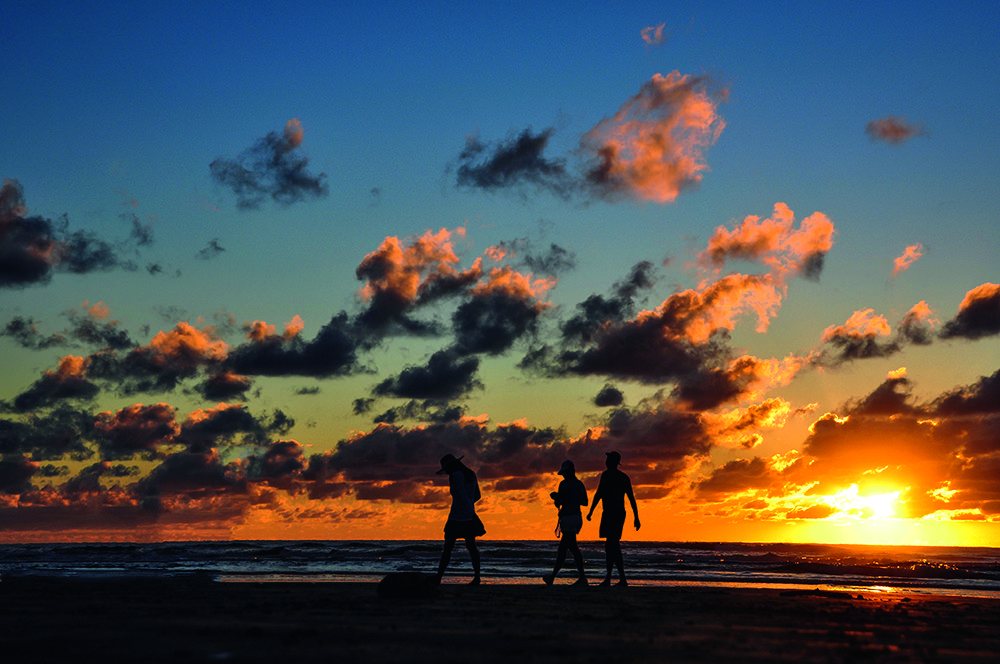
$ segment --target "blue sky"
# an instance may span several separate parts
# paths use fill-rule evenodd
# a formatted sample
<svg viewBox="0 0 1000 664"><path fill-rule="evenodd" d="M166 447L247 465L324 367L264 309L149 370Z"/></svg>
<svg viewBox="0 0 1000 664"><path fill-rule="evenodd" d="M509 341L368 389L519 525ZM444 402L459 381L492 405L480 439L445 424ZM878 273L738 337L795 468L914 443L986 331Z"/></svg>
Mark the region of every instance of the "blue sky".
<svg viewBox="0 0 1000 664"><path fill-rule="evenodd" d="M96 3L12 2L5 8L6 35L0 47L8 86L0 136L0 177L19 182L28 214L58 220L115 245L138 268L71 274L54 267L49 280L0 289L0 325L29 318L42 336L62 332L88 306L101 302L138 347L184 320L199 329L211 324L232 349L246 341L240 325L263 320L279 329L300 315L305 339L313 339L336 312L363 310L355 268L389 236L406 243L428 231L465 229L451 238L464 270L492 246L521 239L538 254L554 244L572 256L573 268L560 271L536 330L500 354L477 354L479 387L455 400L467 417L487 416L491 426L523 419L532 427L561 429L557 454L573 450L585 428L606 426L610 415L591 400L606 383L622 391L629 413L675 411L674 383L594 373L542 377L519 366L529 347L556 346L557 331L590 294L607 294L639 261L650 261L657 276L631 314L653 310L674 292L703 288L714 278L696 267L717 227L733 228L751 214L767 220L777 203L788 204L797 222L819 211L836 227L819 279L791 279L765 333L746 312L724 336L727 350L763 359L804 358L819 348L825 331L870 308L893 328L920 301L931 309L937 335L972 289L1000 281L996 227L1000 89L994 3L627 3L366 3L348 7L290 3ZM673 73L708 80L723 129L700 153L705 170L672 201L569 195L521 183L488 191L456 185L461 153L471 136L492 149L524 131L552 131L543 156L576 169L587 161L580 138L636 95L653 76ZM713 404L702 422L776 398L807 412L770 429L754 449L722 444L687 451L682 469L647 485L647 500L666 513L678 505L704 505L695 487L730 462L803 452L812 422L828 411L844 413L904 366L912 400L923 404L998 371L1000 345L991 331L813 368L746 400ZM404 400L383 399L373 412L354 413L353 401L452 343L446 332L435 336L389 335L359 357L363 370L343 377L255 376L252 390L235 399L256 416L280 409L297 422L280 436L303 446L302 461L375 426L372 416ZM232 160L294 119L304 132L293 153L309 160L305 171L324 180L324 194L242 210L231 187L210 174L213 160ZM10 404L66 355L87 357L101 349L78 343L31 351L7 329L0 392L10 423L33 417ZM180 423L191 411L216 405L195 390L202 373L169 391L124 394L108 383L87 400L65 402L83 412L115 411L136 403L170 402ZM436 487L407 476L408 499L363 500L349 469L340 468L350 509L375 509L382 519L411 518L410 504L433 523ZM9 444L4 459L70 469L61 474L34 472L31 487L53 490L103 453L72 462ZM466 452L500 483L518 481L529 504L548 480L527 457L520 475L472 447ZM991 498L914 516L980 522L993 534ZM917 132L895 145L865 133L869 122L892 116ZM744 523L748 513L721 500L690 518L726 513L707 533L726 533L726 523ZM508 537L537 522L494 507ZM218 441L226 464L262 452ZM134 222L150 230L155 241L136 248L126 242ZM894 277L893 260L916 244L921 257ZM426 309L447 327L456 306L444 302ZM165 448L136 461L143 474L170 455ZM7 504L22 516L40 509L33 498ZM141 481L141 473L120 481L102 475L101 490ZM761 265L734 259L722 271L754 272ZM775 523L789 521L787 504L767 506ZM647 44L641 30L662 25L662 41ZM654 455L637 461L636 472L663 467ZM352 533L350 522L326 519L337 534ZM395 422L400 432L428 424L417 419ZM778 494L792 496L809 482L789 483ZM23 483L6 495L27 495Z"/></svg>

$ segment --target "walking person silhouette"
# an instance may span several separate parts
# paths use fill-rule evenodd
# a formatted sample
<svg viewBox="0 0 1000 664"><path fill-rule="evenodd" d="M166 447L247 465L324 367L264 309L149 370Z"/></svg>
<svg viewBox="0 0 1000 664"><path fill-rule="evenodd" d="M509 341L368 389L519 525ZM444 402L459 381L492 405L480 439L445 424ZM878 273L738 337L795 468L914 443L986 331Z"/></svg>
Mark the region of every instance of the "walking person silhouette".
<svg viewBox="0 0 1000 664"><path fill-rule="evenodd" d="M481 497L476 474L461 462L462 457L446 454L440 460L441 468L436 474L447 474L449 478L449 489L452 500L450 511L444 528L445 542L439 564L438 572L432 579L433 583L440 584L450 560L455 543L459 539L464 539L474 570L474 576L469 585L477 585L481 584L480 569L480 555L475 538L486 534L485 527L475 511L475 504Z"/></svg>
<svg viewBox="0 0 1000 664"><path fill-rule="evenodd" d="M588 585L585 573L583 557L577 541L577 535L582 528L582 518L581 507L587 505L588 501L585 485L575 476L575 468L572 460L565 460L557 473L563 476L557 491L550 494L559 510L558 530L561 534L557 552L557 558L552 572L542 577L546 585L552 585L566 559L567 552L572 552L578 571L578 580L572 585L584 587Z"/></svg>
<svg viewBox="0 0 1000 664"><path fill-rule="evenodd" d="M624 587L628 585L625 575L623 557L621 549L621 539L627 514L624 505L624 498L628 497L634 516L634 527L637 532L640 528L637 505L629 476L618 468L621 462L621 455L616 451L606 453L606 470L602 474L589 511L586 518L590 521L593 513L599 502L604 502L600 524L599 536L606 539L605 545L606 561L606 577L599 585L603 587L610 587L613 568L617 568L619 577L618 586Z"/></svg>

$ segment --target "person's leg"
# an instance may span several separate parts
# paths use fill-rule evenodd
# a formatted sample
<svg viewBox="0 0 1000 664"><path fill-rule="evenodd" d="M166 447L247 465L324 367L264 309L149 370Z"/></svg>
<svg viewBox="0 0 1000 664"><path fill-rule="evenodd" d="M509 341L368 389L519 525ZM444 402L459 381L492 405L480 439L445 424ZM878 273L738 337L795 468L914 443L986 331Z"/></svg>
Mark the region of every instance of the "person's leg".
<svg viewBox="0 0 1000 664"><path fill-rule="evenodd" d="M470 555L474 571L474 577L471 583L474 585L478 585L481 581L480 574L480 553L477 546L475 538L471 537L465 539L466 547Z"/></svg>
<svg viewBox="0 0 1000 664"><path fill-rule="evenodd" d="M614 555L615 567L618 569L619 579L618 585L625 586L627 582L624 570L623 557L620 540L614 540Z"/></svg>
<svg viewBox="0 0 1000 664"><path fill-rule="evenodd" d="M576 535L572 535L567 543L567 548L573 555L578 571L578 579L577 583L584 586L586 583L586 574L585 574L583 557L577 541Z"/></svg>
<svg viewBox="0 0 1000 664"><path fill-rule="evenodd" d="M446 536L443 550L440 559L438 571L436 576L436 580L439 584L443 577L445 570L449 564L452 551L456 540L453 538Z"/></svg>
<svg viewBox="0 0 1000 664"><path fill-rule="evenodd" d="M543 581L548 585L552 584L557 576L565 560L567 551L567 539L568 535L566 533L562 533L557 549L557 555L552 572L542 576Z"/></svg>
<svg viewBox="0 0 1000 664"><path fill-rule="evenodd" d="M606 572L606 576L600 585L605 587L610 586L613 567L614 565L614 555L612 550L613 540L609 538L605 542Z"/></svg>

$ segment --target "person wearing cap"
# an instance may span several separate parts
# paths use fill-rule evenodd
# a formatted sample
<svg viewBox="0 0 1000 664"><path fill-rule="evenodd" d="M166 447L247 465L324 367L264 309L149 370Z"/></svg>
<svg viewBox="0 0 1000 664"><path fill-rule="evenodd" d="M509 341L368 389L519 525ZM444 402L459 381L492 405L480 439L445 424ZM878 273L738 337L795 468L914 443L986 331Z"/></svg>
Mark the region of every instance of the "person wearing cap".
<svg viewBox="0 0 1000 664"><path fill-rule="evenodd" d="M634 517L634 527L637 532L640 528L637 504L629 476L618 468L621 462L621 455L616 451L606 452L606 464L607 470L602 473L590 510L586 517L589 522L599 502L603 502L603 509L600 524L599 536L606 539L605 545L606 561L606 576L600 586L607 587L611 586L612 569L617 566L619 577L618 586L628 586L624 570L623 557L620 543L627 514L624 505L626 495L631 505Z"/></svg>
<svg viewBox="0 0 1000 664"><path fill-rule="evenodd" d="M480 585L480 554L474 538L485 535L486 530L475 510L475 504L481 497L476 474L461 462L462 457L446 454L440 459L441 469L435 474L442 475L447 474L449 478L449 489L452 500L450 511L444 529L445 542L437 573L433 579L434 584L440 584L450 560L455 543L459 539L464 539L473 565L474 575L470 585Z"/></svg>
<svg viewBox="0 0 1000 664"><path fill-rule="evenodd" d="M542 577L546 585L552 585L566 559L567 552L572 552L577 566L579 576L573 586L588 586L585 573L583 559L577 540L577 535L582 528L582 518L581 507L587 505L588 501L585 485L575 476L575 468L572 460L565 460L557 472L564 477L557 490L550 495L559 510L559 518L557 532L562 532L557 552L557 558L552 572Z"/></svg>

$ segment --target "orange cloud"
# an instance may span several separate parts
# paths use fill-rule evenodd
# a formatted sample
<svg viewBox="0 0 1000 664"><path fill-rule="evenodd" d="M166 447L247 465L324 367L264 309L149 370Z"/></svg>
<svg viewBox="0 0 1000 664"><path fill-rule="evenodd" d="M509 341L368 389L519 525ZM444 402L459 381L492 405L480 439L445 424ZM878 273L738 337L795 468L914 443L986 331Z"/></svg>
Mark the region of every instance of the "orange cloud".
<svg viewBox="0 0 1000 664"><path fill-rule="evenodd" d="M650 26L644 27L641 31L641 39L648 45L658 45L664 43L665 39L664 33L665 23L661 23L655 26Z"/></svg>
<svg viewBox="0 0 1000 664"><path fill-rule="evenodd" d="M304 131L301 122L297 119L293 118L287 122L284 131L284 137L289 150L294 149L300 146L303 140Z"/></svg>
<svg viewBox="0 0 1000 664"><path fill-rule="evenodd" d="M589 180L610 195L621 195L662 203L673 202L681 192L698 184L707 168L703 158L704 149L715 143L725 126L725 122L716 110L728 93L724 90L713 90L709 78L683 75L676 71L664 76L657 74L649 81L611 117L604 119L582 137L584 150L595 154L597 164L589 173Z"/></svg>
<svg viewBox="0 0 1000 664"><path fill-rule="evenodd" d="M213 331L211 327L200 330L185 322L180 322L169 332L159 331L147 346L137 348L134 352L145 353L154 364L171 367L181 370L193 369L207 362L217 362L225 359L228 351L228 346L224 341L213 338Z"/></svg>
<svg viewBox="0 0 1000 664"><path fill-rule="evenodd" d="M460 227L453 232L443 228L435 234L429 231L406 245L393 235L386 238L378 249L365 257L356 270L357 276L368 280L359 293L364 300L370 300L384 294L391 294L406 303L415 302L422 285L436 277L450 277L459 274L454 266L459 262L452 241L452 236L463 237L466 229ZM472 269L477 271L478 265Z"/></svg>
<svg viewBox="0 0 1000 664"><path fill-rule="evenodd" d="M554 278L542 278L531 281L531 274L525 275L508 266L503 266L491 269L487 278L476 285L469 292L474 296L480 297L497 293L525 301L537 300L545 296L556 284L558 280Z"/></svg>
<svg viewBox="0 0 1000 664"><path fill-rule="evenodd" d="M823 256L832 248L835 230L832 222L824 213L816 212L802 220L798 229L794 229L794 214L785 203L777 202L771 217L765 220L755 215L747 216L736 228L729 230L721 226L716 229L705 250L698 257L702 263L720 269L728 260L737 259L761 261L780 276L797 273L817 277Z"/></svg>
<svg viewBox="0 0 1000 664"><path fill-rule="evenodd" d="M919 136L926 136L926 131L923 126L911 123L902 118L890 115L870 122L866 125L866 132L873 141L878 140L895 145L901 144L911 138Z"/></svg>
<svg viewBox="0 0 1000 664"><path fill-rule="evenodd" d="M907 246L902 254L898 257L894 259L893 265L892 276L895 276L906 270L923 255L924 249L922 245L918 243L913 245Z"/></svg>
<svg viewBox="0 0 1000 664"><path fill-rule="evenodd" d="M859 338L870 338L880 336L889 336L892 330L886 318L882 314L874 315L874 309L856 310L843 325L827 327L822 337L822 341L829 341L838 337Z"/></svg>

